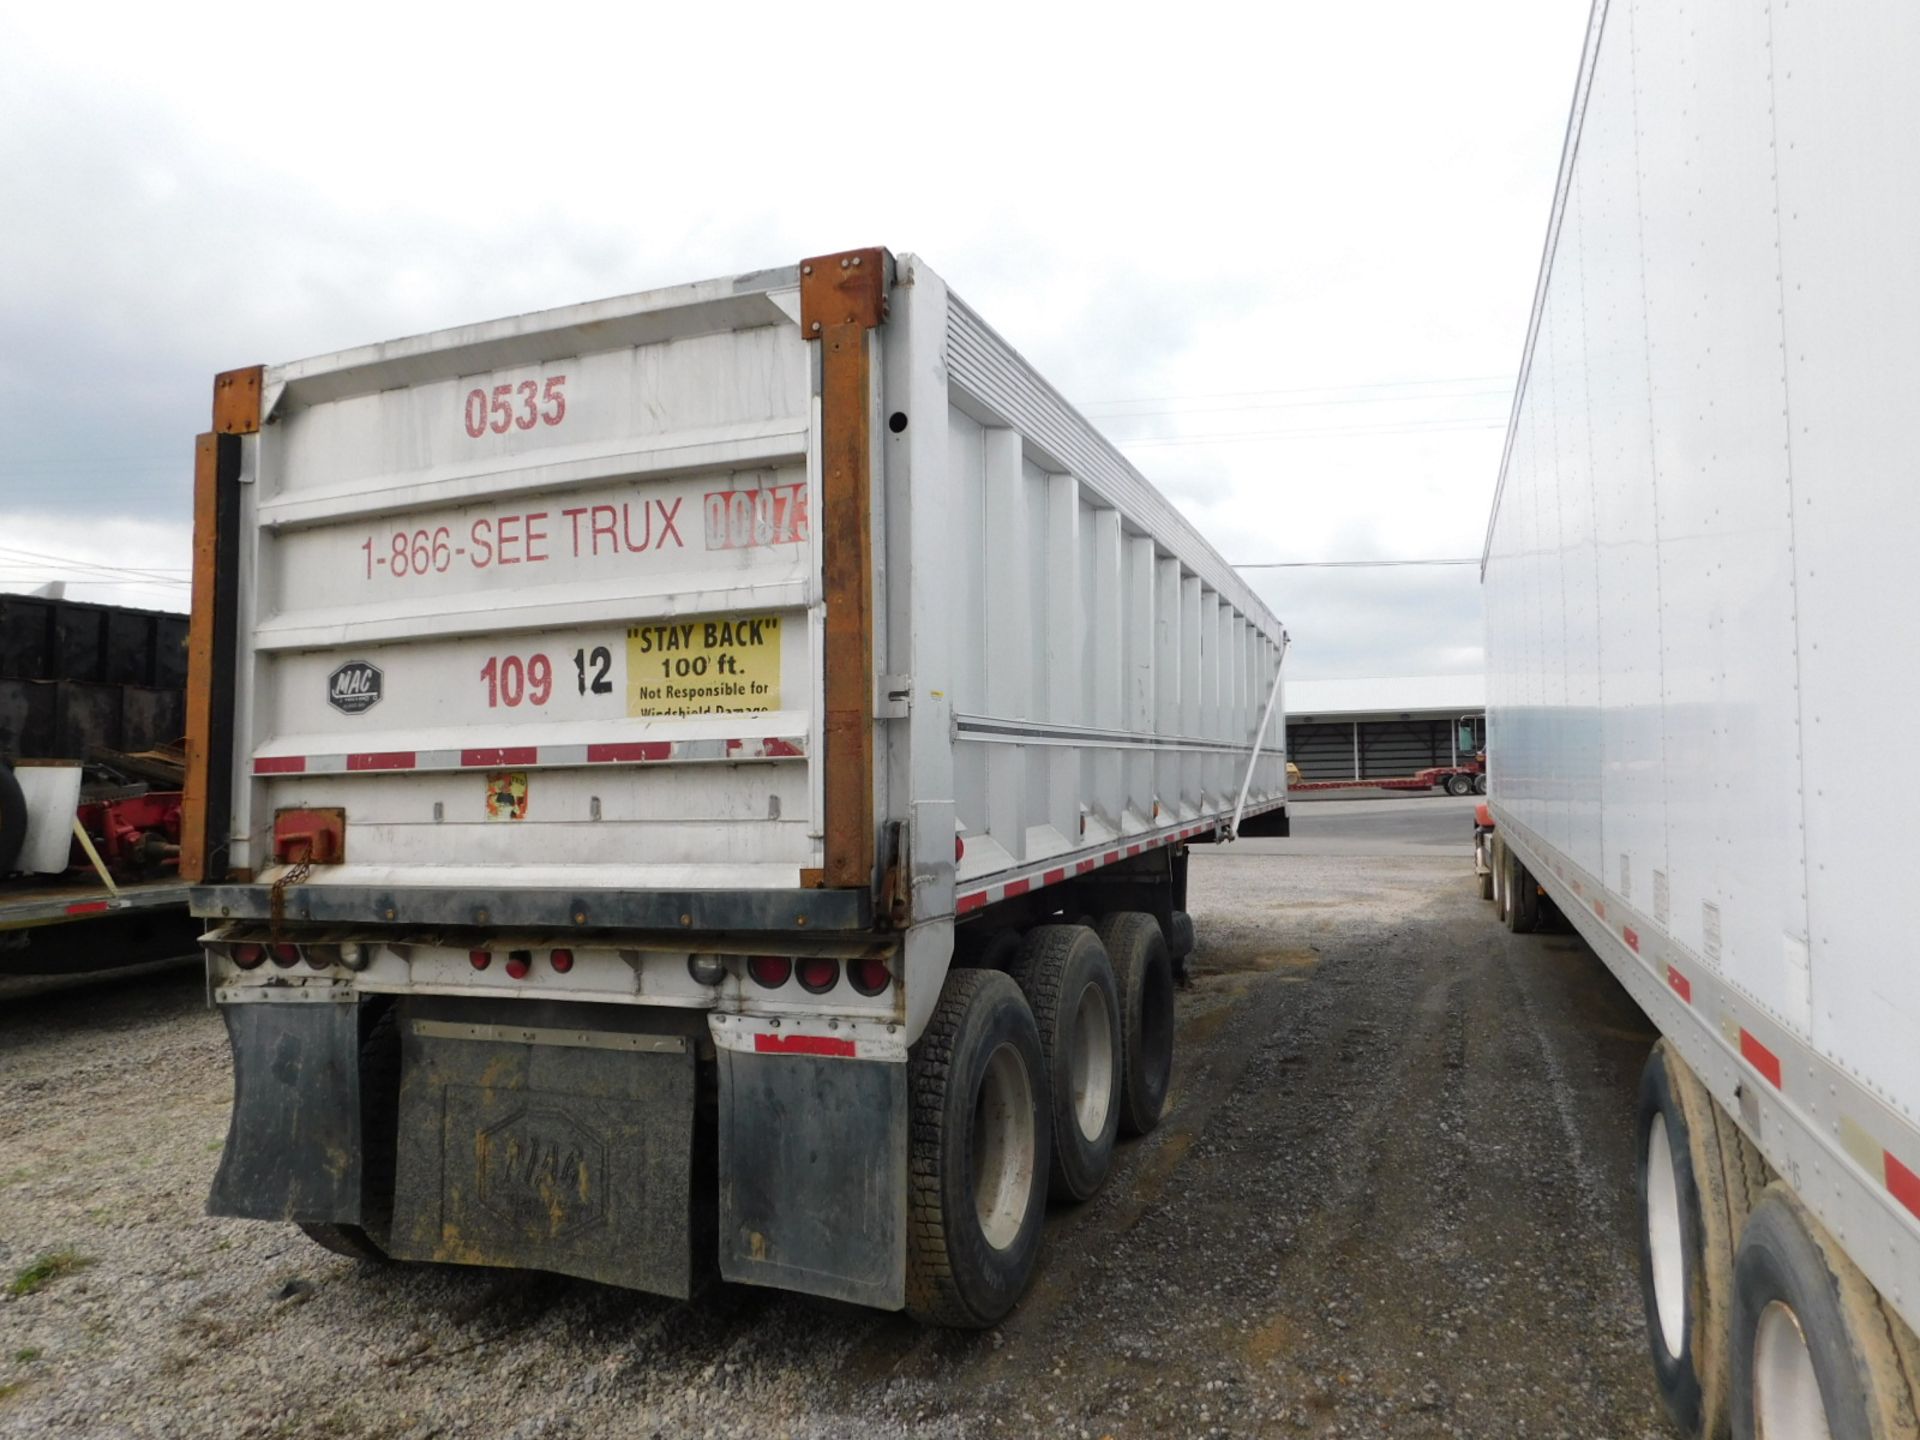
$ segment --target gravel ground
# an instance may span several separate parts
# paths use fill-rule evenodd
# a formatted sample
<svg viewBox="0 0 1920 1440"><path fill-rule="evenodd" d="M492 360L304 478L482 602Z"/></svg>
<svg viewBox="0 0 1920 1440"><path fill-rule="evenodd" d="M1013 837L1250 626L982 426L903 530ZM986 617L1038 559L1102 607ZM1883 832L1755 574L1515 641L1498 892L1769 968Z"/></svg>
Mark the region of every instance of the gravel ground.
<svg viewBox="0 0 1920 1440"><path fill-rule="evenodd" d="M686 1304L541 1275L438 1267L367 1269L317 1250L290 1228L206 1219L201 1210L225 1129L230 1080L223 1030L191 973L9 1003L0 1015L0 1287L42 1255L69 1253L77 1263L25 1296L0 1291L0 1435L336 1436L861 1435L1669 1437L1654 1402L1634 1270L1630 1116L1650 1027L1593 958L1572 936L1507 936L1475 895L1463 842L1468 802L1424 799L1299 810L1298 838L1195 851L1191 902L1202 941L1193 986L1182 992L1175 1095L1156 1134L1124 1146L1109 1186L1088 1206L1054 1212L1036 1285L1010 1321L985 1335L926 1332L897 1317L771 1292L719 1286Z"/></svg>

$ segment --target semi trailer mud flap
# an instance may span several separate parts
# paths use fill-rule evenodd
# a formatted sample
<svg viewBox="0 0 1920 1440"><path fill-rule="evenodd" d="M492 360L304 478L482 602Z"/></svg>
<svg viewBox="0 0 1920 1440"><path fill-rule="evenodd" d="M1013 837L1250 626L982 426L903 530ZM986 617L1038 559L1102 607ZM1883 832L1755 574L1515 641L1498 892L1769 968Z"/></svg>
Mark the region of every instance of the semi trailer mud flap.
<svg viewBox="0 0 1920 1440"><path fill-rule="evenodd" d="M723 1048L719 1050L719 1230L721 1274L730 1281L790 1289L891 1310L904 1306L907 1131L906 1064L799 1054L762 1054Z"/></svg>
<svg viewBox="0 0 1920 1440"><path fill-rule="evenodd" d="M359 1224L362 1194L359 1077L359 1011L349 998L291 1003L230 1003L222 1006L233 1056L235 1095L228 1136L207 1206L210 1215L257 1219Z"/></svg>
<svg viewBox="0 0 1920 1440"><path fill-rule="evenodd" d="M696 1054L688 1036L430 1018L409 1009L402 1016L403 1062L392 1253L402 1259L540 1269L681 1298L692 1293L695 1227L692 1212L696 1100Z"/></svg>

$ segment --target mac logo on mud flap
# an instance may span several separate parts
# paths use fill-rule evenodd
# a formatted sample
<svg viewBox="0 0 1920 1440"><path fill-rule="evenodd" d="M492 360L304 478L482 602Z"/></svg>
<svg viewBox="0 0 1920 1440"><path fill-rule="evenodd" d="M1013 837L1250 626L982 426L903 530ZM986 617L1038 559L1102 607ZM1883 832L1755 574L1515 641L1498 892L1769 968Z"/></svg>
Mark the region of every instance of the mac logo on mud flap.
<svg viewBox="0 0 1920 1440"><path fill-rule="evenodd" d="M328 682L328 701L338 710L351 715L363 713L379 702L383 692L383 674L380 668L364 661L352 661L342 665L332 672Z"/></svg>
<svg viewBox="0 0 1920 1440"><path fill-rule="evenodd" d="M605 1143L591 1128L555 1109L539 1107L515 1111L477 1133L477 1200L495 1217L530 1238L557 1240L605 1220L607 1199L604 1191Z"/></svg>

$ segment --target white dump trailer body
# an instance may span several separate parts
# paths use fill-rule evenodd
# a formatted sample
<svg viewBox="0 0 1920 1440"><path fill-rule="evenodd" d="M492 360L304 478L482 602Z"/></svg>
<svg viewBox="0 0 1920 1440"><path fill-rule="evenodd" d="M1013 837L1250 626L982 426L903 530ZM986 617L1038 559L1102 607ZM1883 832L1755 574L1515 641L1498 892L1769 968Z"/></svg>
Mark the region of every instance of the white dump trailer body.
<svg viewBox="0 0 1920 1440"><path fill-rule="evenodd" d="M1911 417L1920 382L1920 109L1920 17L1894 0L1841 6L1601 0L1591 22L1484 560L1493 813L1499 836L1619 977L1764 1158L1908 1323L1920 1318L1920 970L1908 956L1903 917L1920 851L1903 803L1904 743L1920 694L1912 536L1920 529Z"/></svg>
<svg viewBox="0 0 1920 1440"><path fill-rule="evenodd" d="M597 1023L587 1005L676 1014L690 1055L721 1053L723 1098L762 1084L777 1055L899 1072L941 994L959 925L1017 929L1086 902L1092 885L1161 877L1156 909L1171 925L1185 845L1242 826L1284 826L1283 631L1263 604L1164 498L921 261L870 249L771 271L528 315L221 378L200 467L195 688L199 804L184 841L229 1020L286 999L401 997L416 1032L439 999L515 1005L566 1003L568 1026ZM899 1305L902 1201L765 1170L726 1189L731 1158L768 1145L720 1124L723 1192L793 1195L748 1223L722 1201L722 1250L751 1278ZM263 1104L249 1139L246 1058L269 1039L236 1031L243 1101L215 1207L324 1223L352 1221L367 1183L310 1155L274 1179L273 1154L302 1123ZM538 1265L671 1289L683 1287L556 1242L471 1244L435 1218L455 1200L402 1130L399 1187L419 1237L396 1254ZM880 1073L872 1122L834 1135L836 1172L898 1176L906 1150L899 1086ZM883 962L880 988L760 986L745 962L759 954ZM848 1196L872 1209L876 1254L855 1279L797 1237ZM814 1072L775 1098L804 1110ZM717 979L692 975L698 955L721 957ZM432 1063L409 1048L407 1086Z"/></svg>

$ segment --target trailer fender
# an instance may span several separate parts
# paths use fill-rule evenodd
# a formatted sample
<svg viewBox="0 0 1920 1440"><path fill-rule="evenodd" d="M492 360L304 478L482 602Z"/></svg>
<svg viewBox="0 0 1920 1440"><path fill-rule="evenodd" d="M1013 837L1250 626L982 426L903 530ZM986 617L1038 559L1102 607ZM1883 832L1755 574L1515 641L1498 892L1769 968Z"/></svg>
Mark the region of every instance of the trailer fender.
<svg viewBox="0 0 1920 1440"><path fill-rule="evenodd" d="M719 1263L723 1278L896 1310L905 1305L908 1106L906 1048L896 1034L869 1047L878 1058L863 1058L846 1029L808 1022L805 1031L773 1030L765 1020L715 1016L714 1033L719 1076Z"/></svg>
<svg viewBox="0 0 1920 1440"><path fill-rule="evenodd" d="M359 1012L350 987L329 992L289 988L286 1000L222 1004L234 1061L234 1099L228 1134L206 1209L210 1215L314 1223L362 1223L362 1197L359 1074Z"/></svg>
<svg viewBox="0 0 1920 1440"><path fill-rule="evenodd" d="M947 918L912 927L906 934L902 972L904 977L905 1011L904 1044L912 1045L924 1030L938 1002L951 964L954 946L954 920Z"/></svg>

